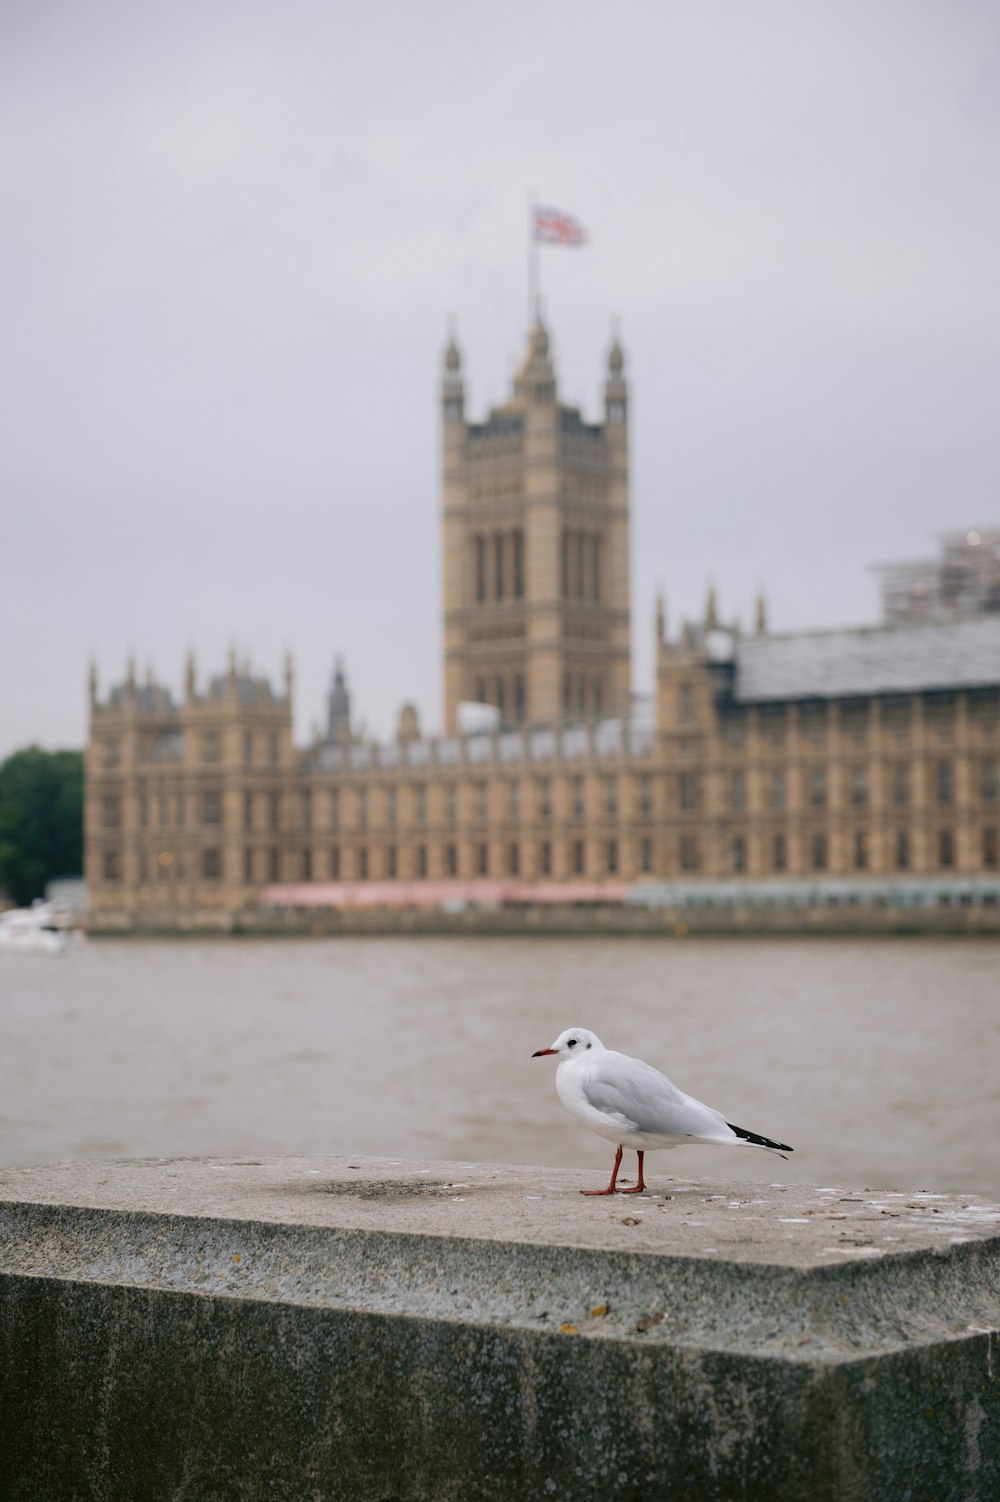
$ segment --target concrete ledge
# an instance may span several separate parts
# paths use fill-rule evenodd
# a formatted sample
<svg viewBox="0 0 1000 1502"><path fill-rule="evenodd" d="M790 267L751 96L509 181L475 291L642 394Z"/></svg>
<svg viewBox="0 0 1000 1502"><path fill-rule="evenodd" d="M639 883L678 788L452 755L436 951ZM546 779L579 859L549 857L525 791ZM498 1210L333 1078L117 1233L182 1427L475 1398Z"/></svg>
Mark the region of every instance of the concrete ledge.
<svg viewBox="0 0 1000 1502"><path fill-rule="evenodd" d="M970 1198L659 1179L649 1196L581 1199L593 1175L484 1165L323 1159L162 1160L0 1171L0 1494L13 1502L89 1498L292 1499L651 1498L968 1498L1000 1495L1000 1209Z"/></svg>

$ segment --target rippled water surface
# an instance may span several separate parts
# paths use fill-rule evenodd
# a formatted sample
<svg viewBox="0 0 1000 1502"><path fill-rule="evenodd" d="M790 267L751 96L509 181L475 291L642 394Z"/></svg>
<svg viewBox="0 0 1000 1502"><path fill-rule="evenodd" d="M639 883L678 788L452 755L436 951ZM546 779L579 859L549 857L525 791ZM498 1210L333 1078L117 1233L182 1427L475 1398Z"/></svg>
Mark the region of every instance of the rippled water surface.
<svg viewBox="0 0 1000 1502"><path fill-rule="evenodd" d="M756 941L524 939L99 941L63 958L0 956L0 1162L11 1164L77 1157L213 1154L350 1153L583 1166L605 1173L612 1150L569 1118L554 1093L553 1061L529 1057L569 1024L589 1026L611 1047L639 1054L741 1125L795 1145L791 1162L749 1150L694 1148L652 1155L649 1177L677 1173L881 1187L959 1189L1000 1196L1000 946L983 941Z"/></svg>

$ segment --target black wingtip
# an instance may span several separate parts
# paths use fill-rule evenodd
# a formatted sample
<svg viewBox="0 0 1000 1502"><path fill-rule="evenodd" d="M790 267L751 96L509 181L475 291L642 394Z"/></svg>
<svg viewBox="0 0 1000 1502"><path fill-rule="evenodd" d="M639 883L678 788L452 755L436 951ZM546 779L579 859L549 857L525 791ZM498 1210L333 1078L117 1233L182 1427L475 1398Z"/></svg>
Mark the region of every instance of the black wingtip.
<svg viewBox="0 0 1000 1502"><path fill-rule="evenodd" d="M727 1122L731 1130L741 1139L747 1142L776 1152L783 1156L794 1151L790 1145L778 1143L761 1135Z"/></svg>

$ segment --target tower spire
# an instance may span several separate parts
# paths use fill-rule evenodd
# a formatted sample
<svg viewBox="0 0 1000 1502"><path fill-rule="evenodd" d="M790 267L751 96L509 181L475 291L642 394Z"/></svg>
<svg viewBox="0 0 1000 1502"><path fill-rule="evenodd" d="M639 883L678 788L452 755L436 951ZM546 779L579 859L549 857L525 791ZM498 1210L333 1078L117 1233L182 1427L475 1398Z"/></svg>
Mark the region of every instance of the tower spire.
<svg viewBox="0 0 1000 1502"><path fill-rule="evenodd" d="M718 623L716 593L714 584L710 584L707 595L704 619L704 626L706 631L716 630Z"/></svg>

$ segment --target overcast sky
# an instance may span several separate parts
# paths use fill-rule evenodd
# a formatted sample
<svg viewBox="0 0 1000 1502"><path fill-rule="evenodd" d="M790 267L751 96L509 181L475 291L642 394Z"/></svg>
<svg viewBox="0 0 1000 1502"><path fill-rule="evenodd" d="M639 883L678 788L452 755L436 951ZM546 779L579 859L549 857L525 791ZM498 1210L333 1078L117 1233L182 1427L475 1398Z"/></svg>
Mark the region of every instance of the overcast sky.
<svg viewBox="0 0 1000 1502"><path fill-rule="evenodd" d="M765 586L775 630L874 621L879 607L872 562L933 554L941 530L1000 525L1000 7L992 0L682 0L508 4L254 0L0 0L0 632L0 755L33 739L50 746L83 743L87 659L116 682L131 651L179 690L189 644L203 673L220 668L230 642L275 676L287 647L296 657L298 735L320 714L333 654L345 654L357 714L376 733L392 733L400 701L416 700L427 729L440 724L438 387L447 316L456 318L473 417L505 397L526 329L526 200L531 189L586 224L588 248L542 250L542 287L562 395L597 416L612 317L619 316L632 394L634 687L649 690L654 591L662 583L672 624L698 610L713 579L724 611L749 619L756 587Z"/></svg>

